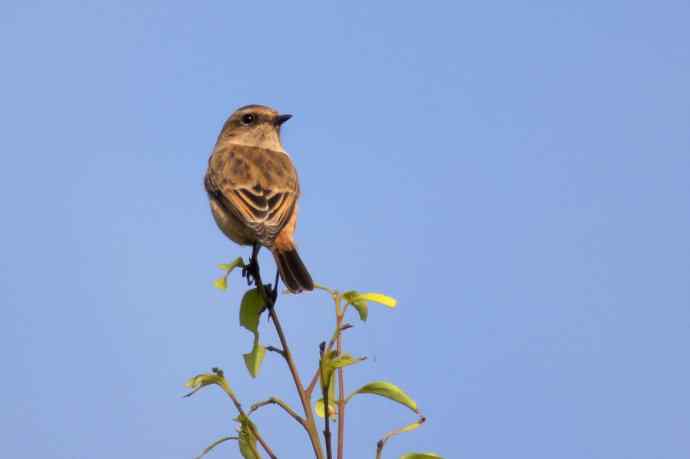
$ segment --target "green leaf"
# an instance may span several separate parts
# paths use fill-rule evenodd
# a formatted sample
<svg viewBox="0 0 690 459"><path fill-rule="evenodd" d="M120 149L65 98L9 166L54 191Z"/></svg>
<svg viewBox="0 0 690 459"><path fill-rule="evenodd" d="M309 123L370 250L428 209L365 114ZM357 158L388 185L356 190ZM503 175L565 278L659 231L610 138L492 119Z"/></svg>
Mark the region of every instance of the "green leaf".
<svg viewBox="0 0 690 459"><path fill-rule="evenodd" d="M256 444L258 443L255 435L256 427L249 418L244 415L240 415L236 419L240 424L239 439L238 443L240 452L244 459L260 459L260 456L257 450Z"/></svg>
<svg viewBox="0 0 690 459"><path fill-rule="evenodd" d="M368 304L366 301L362 300L353 300L350 304L358 311L360 319L365 323L368 317Z"/></svg>
<svg viewBox="0 0 690 459"><path fill-rule="evenodd" d="M389 296L383 294L377 293L373 293L359 293L357 296L358 301L359 299L367 301L371 301L382 304L390 308L395 308L397 304L397 300Z"/></svg>
<svg viewBox="0 0 690 459"><path fill-rule="evenodd" d="M424 423L426 419L422 417L422 420L417 421L413 423L409 424L398 430L396 434L408 432L415 430L420 427Z"/></svg>
<svg viewBox="0 0 690 459"><path fill-rule="evenodd" d="M222 377L216 374L200 374L188 379L185 383L185 387L192 389L196 391L205 386L212 384L218 384L222 378ZM187 395L188 397L191 393Z"/></svg>
<svg viewBox="0 0 690 459"><path fill-rule="evenodd" d="M347 303L351 304L358 312L361 320L366 321L368 317L368 302L373 301L384 305L390 308L394 308L398 302L394 298L378 293L362 293L355 291L348 291L343 293L343 297Z"/></svg>
<svg viewBox="0 0 690 459"><path fill-rule="evenodd" d="M219 263L218 268L229 273L231 271L238 267L243 267L245 266L242 258L238 257L230 263L226 264L220 264Z"/></svg>
<svg viewBox="0 0 690 459"><path fill-rule="evenodd" d="M346 400L347 403L352 397L358 394L372 394L384 397L402 404L417 413L418 413L416 402L399 387L391 383L384 381L375 381L360 388L348 396Z"/></svg>
<svg viewBox="0 0 690 459"><path fill-rule="evenodd" d="M214 442L210 445L198 456L194 459L200 459L215 448L217 446L224 442L231 440L237 440L240 438L236 436L226 436L228 437L223 437Z"/></svg>
<svg viewBox="0 0 690 459"><path fill-rule="evenodd" d="M240 325L250 331L254 334L254 340L253 347L251 352L243 355L246 366L251 376L255 378L258 375L259 369L265 356L266 350L259 342L259 335L258 328L261 314L265 308L265 303L262 297L256 288L246 292L242 299L240 309Z"/></svg>
<svg viewBox="0 0 690 459"><path fill-rule="evenodd" d="M401 428L395 430L388 433L378 442L377 451L377 458L380 457L381 452L387 441L396 436L402 433L411 431L416 429L426 422L426 418L422 416L415 422L407 425ZM412 453L415 454L428 454L426 453Z"/></svg>
<svg viewBox="0 0 690 459"><path fill-rule="evenodd" d="M251 352L243 355L244 360L247 368L251 376L255 379L258 374L259 370L265 356L267 350L263 346L259 344L257 335Z"/></svg>
<svg viewBox="0 0 690 459"><path fill-rule="evenodd" d="M214 287L215 287L221 290L226 290L227 288L227 279L226 277L222 277L217 279L213 282Z"/></svg>
<svg viewBox="0 0 690 459"><path fill-rule="evenodd" d="M434 453L428 452L424 452L420 453L408 453L401 456L400 459L444 459L439 455Z"/></svg>
<svg viewBox="0 0 690 459"><path fill-rule="evenodd" d="M319 417L324 418L325 416L325 405L323 399L319 399L315 404L315 412ZM337 409L338 407L336 401L329 401L329 414L331 419L337 419Z"/></svg>
<svg viewBox="0 0 690 459"><path fill-rule="evenodd" d="M215 384L222 388L226 392L230 394L231 390L221 370L214 369L214 373L197 375L191 378L185 383L185 386L193 390L189 393L184 396L189 397L205 386Z"/></svg>
<svg viewBox="0 0 690 459"><path fill-rule="evenodd" d="M335 369L344 367L361 362L365 358L356 358L349 354L345 353L338 355L337 350L333 350L324 354L320 362L320 373L322 389L330 387L334 374Z"/></svg>
<svg viewBox="0 0 690 459"><path fill-rule="evenodd" d="M356 358L351 355L352 354L344 353L331 360L331 364L334 369L341 368L358 363L364 360L363 358Z"/></svg>
<svg viewBox="0 0 690 459"><path fill-rule="evenodd" d="M357 291L351 290L352 291L347 291L342 294L343 297L346 301L347 302L351 304L357 297L359 293Z"/></svg>
<svg viewBox="0 0 690 459"><path fill-rule="evenodd" d="M252 439L248 434L244 434L240 433L239 440L239 449L241 454L244 459L261 459L256 448L256 439L252 444Z"/></svg>
<svg viewBox="0 0 690 459"><path fill-rule="evenodd" d="M243 267L244 263L241 257L239 257L232 262L228 264L219 264L218 267L225 272L224 276L215 280L214 281L213 285L217 288L221 290L227 290L228 284L227 280L231 271L237 267Z"/></svg>
<svg viewBox="0 0 690 459"><path fill-rule="evenodd" d="M366 321L368 317L368 301L364 300L358 298L359 293L355 291L348 291L343 293L343 297L347 303L351 304L358 312L361 320Z"/></svg>
<svg viewBox="0 0 690 459"><path fill-rule="evenodd" d="M325 391L329 386L333 378L334 370L332 363L334 357L338 352L334 350L329 352L324 353L320 360L320 380L322 391Z"/></svg>
<svg viewBox="0 0 690 459"><path fill-rule="evenodd" d="M246 291L241 301L240 312L240 325L252 332L258 335L258 328L260 316L264 308L265 304L260 294L256 288Z"/></svg>

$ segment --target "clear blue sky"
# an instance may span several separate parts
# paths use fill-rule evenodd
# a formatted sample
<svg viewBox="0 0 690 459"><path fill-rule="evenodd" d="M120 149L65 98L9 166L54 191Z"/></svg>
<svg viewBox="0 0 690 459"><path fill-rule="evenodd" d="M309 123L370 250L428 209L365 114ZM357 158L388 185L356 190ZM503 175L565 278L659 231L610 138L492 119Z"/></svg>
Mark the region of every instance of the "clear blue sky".
<svg viewBox="0 0 690 459"><path fill-rule="evenodd" d="M213 224L201 183L208 156L225 117L238 106L259 102L296 115L284 128L284 142L300 171L303 193L297 237L303 257L317 281L337 288L381 291L399 298L398 310L372 307L369 322L348 332L347 350L370 359L347 373L350 388L373 379L389 379L407 389L430 419L424 428L392 440L386 448L388 459L410 450L434 450L449 458L688 458L690 448L690 2L530 2L94 2L4 1L0 7L0 84L2 237L0 241L0 337L3 456L35 458L191 458L212 440L231 431L233 408L216 389L182 400L186 378L221 365L245 405L276 394L298 407L284 362L268 355L259 380L249 379L240 354L250 348L251 334L239 328L237 308L244 286L236 276L227 295L211 288L217 264L248 252L228 243ZM279 308L302 373L312 373L320 342L331 329L331 306L322 294L280 298ZM347 457L372 457L377 438L412 419L403 407L364 396L349 409ZM297 426L270 407L255 417L266 437L284 457L308 457L309 447ZM277 343L269 323L261 321L265 344ZM233 445L225 445L213 457L239 457Z"/></svg>

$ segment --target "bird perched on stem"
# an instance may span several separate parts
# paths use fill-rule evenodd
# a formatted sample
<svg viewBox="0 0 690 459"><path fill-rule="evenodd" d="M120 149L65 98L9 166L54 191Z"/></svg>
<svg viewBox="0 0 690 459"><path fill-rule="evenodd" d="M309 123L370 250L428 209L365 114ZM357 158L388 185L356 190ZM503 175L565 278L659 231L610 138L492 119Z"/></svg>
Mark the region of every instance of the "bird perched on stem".
<svg viewBox="0 0 690 459"><path fill-rule="evenodd" d="M204 182L214 219L225 235L237 244L254 246L249 265L256 267L256 257L261 246L268 248L274 256L280 276L289 290L294 293L314 289L313 281L298 253L293 239L297 218L297 202L300 191L297 173L288 154L283 147L280 138L281 125L292 117L262 105L249 105L240 108L231 115L222 128L210 158Z"/></svg>

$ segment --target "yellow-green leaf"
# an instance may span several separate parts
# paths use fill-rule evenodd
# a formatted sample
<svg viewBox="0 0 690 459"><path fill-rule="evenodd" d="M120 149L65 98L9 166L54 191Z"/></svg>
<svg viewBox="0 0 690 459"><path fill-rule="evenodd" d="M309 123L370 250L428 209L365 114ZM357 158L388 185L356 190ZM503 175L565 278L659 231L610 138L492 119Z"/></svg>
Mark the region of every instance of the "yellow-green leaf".
<svg viewBox="0 0 690 459"><path fill-rule="evenodd" d="M215 384L219 386L227 392L230 392L231 390L220 369L216 372L214 369L214 373L208 374L200 374L190 378L185 384L184 386L194 390L184 396L188 397L192 395L202 388L208 385Z"/></svg>
<svg viewBox="0 0 690 459"><path fill-rule="evenodd" d="M211 384L216 384L223 378L216 374L200 374L191 378L186 381L185 386L191 389L196 389Z"/></svg>
<svg viewBox="0 0 690 459"><path fill-rule="evenodd" d="M220 264L219 263L218 268L224 271L229 272L238 267L243 267L244 265L243 259L240 257L238 257L230 263L226 264Z"/></svg>
<svg viewBox="0 0 690 459"><path fill-rule="evenodd" d="M256 446L257 440L255 435L256 427L249 418L243 415L239 415L236 419L240 424L239 439L238 443L240 452L244 459L261 459Z"/></svg>
<svg viewBox="0 0 690 459"><path fill-rule="evenodd" d="M240 438L236 436L226 436L228 437L223 437L218 440L214 442L210 445L198 456L194 459L200 459L215 448L217 446L224 442L231 440L237 440Z"/></svg>
<svg viewBox="0 0 690 459"><path fill-rule="evenodd" d="M320 362L320 378L322 389L329 387L334 375L335 369L358 363L364 360L363 358L356 358L351 355L346 353L338 355L337 351L333 350L324 354Z"/></svg>
<svg viewBox="0 0 690 459"><path fill-rule="evenodd" d="M217 279L213 282L214 287L215 287L221 290L226 290L227 288L227 281L226 277L222 277Z"/></svg>
<svg viewBox="0 0 690 459"><path fill-rule="evenodd" d="M351 303L355 300L359 293L357 291L351 290L352 291L347 291L342 294L343 298L347 301L345 302Z"/></svg>
<svg viewBox="0 0 690 459"><path fill-rule="evenodd" d="M439 455L434 453L428 452L424 452L420 453L408 453L401 456L400 459L444 459Z"/></svg>
<svg viewBox="0 0 690 459"><path fill-rule="evenodd" d="M366 301L362 300L353 300L350 304L357 310L360 318L364 323L367 320L368 316L368 304Z"/></svg>
<svg viewBox="0 0 690 459"><path fill-rule="evenodd" d="M255 378L258 374L260 367L265 356L266 350L263 346L258 343L258 336L255 340L253 348L251 352L243 355L244 360L247 368L251 376Z"/></svg>
<svg viewBox="0 0 690 459"><path fill-rule="evenodd" d="M347 353L344 353L333 359L332 358L331 364L333 368L342 368L354 364L358 363L364 360L363 358L356 358L351 355Z"/></svg>
<svg viewBox="0 0 690 459"><path fill-rule="evenodd" d="M245 328L254 334L254 340L252 352L243 355L246 367L252 377L256 377L265 355L266 349L259 344L259 335L258 328L261 314L265 308L265 304L263 298L256 288L246 292L242 299L240 309L240 324Z"/></svg>
<svg viewBox="0 0 690 459"><path fill-rule="evenodd" d="M399 429L397 429L388 433L379 441L377 449L377 458L380 457L380 453L387 441L393 437L402 433L411 431L416 429L426 422L426 418L421 417L415 422L407 425ZM413 454L428 454L426 453L410 453L413 455L410 457L417 457ZM423 458L425 456L420 456L422 457L417 459ZM409 456L403 456L404 458Z"/></svg>
<svg viewBox="0 0 690 459"><path fill-rule="evenodd" d="M241 257L239 257L232 262L228 264L219 264L218 267L225 272L224 276L213 281L213 285L217 288L221 290L227 290L228 284L228 277L231 271L237 267L244 266L244 263Z"/></svg>
<svg viewBox="0 0 690 459"><path fill-rule="evenodd" d="M389 296L378 293L362 293L355 291L348 291L343 293L343 297L347 303L351 304L358 312L361 320L366 322L368 315L368 302L373 301L384 305L390 308L394 308L398 302L395 299Z"/></svg>
<svg viewBox="0 0 690 459"><path fill-rule="evenodd" d="M418 412L416 402L399 387L391 383L384 381L374 381L358 389L347 397L346 402L356 395L359 394L371 394L381 396L402 404L415 412Z"/></svg>
<svg viewBox="0 0 690 459"><path fill-rule="evenodd" d="M325 405L323 399L319 399L315 404L315 411L319 417L324 418L325 416ZM329 400L329 414L331 419L337 419L337 402Z"/></svg>
<svg viewBox="0 0 690 459"><path fill-rule="evenodd" d="M359 293L355 291L348 291L343 293L343 297L347 303L351 304L358 312L361 321L366 321L368 317L368 301L358 298Z"/></svg>
<svg viewBox="0 0 690 459"><path fill-rule="evenodd" d="M256 439L252 444L252 440L248 434L240 433L238 442L239 448L241 454L244 459L261 459L256 448Z"/></svg>
<svg viewBox="0 0 690 459"><path fill-rule="evenodd" d="M264 308L265 304L260 294L256 288L246 291L241 301L240 312L240 325L254 333L258 333L258 328L260 316Z"/></svg>
<svg viewBox="0 0 690 459"><path fill-rule="evenodd" d="M422 417L422 420L417 421L413 423L407 425L400 429L399 429L397 433L402 433L409 432L415 430L420 427L424 423L426 419Z"/></svg>
<svg viewBox="0 0 690 459"><path fill-rule="evenodd" d="M327 389L331 383L332 377L334 373L334 369L331 364L332 358L328 355L332 353L326 353L322 357L320 361L320 380L322 391Z"/></svg>
<svg viewBox="0 0 690 459"><path fill-rule="evenodd" d="M389 296L382 294L378 293L374 293L368 292L370 293L359 293L357 296L357 300L363 300L376 302L384 305L390 308L395 308L397 304L397 300Z"/></svg>

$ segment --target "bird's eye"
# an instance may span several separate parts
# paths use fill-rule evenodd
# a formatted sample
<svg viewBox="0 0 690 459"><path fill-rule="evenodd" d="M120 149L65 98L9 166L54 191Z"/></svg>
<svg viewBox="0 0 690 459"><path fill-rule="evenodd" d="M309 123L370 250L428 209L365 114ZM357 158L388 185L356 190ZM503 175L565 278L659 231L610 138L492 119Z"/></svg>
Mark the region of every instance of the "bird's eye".
<svg viewBox="0 0 690 459"><path fill-rule="evenodd" d="M255 120L255 115L250 113L242 116L241 120L242 122L242 124L247 125L252 124Z"/></svg>

